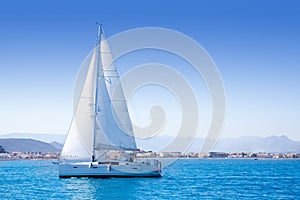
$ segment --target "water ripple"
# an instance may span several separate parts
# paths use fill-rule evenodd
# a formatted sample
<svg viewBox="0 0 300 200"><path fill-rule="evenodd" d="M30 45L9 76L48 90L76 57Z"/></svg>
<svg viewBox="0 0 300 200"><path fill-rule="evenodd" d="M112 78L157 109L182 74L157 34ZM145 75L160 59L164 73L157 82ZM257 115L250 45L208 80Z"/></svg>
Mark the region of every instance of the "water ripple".
<svg viewBox="0 0 300 200"><path fill-rule="evenodd" d="M104 179L75 178L71 179L58 179L57 166L52 164L51 161L0 161L0 177L1 185L0 189L1 199L111 199L215 199L283 199L299 199L300 193L300 160L225 160L196 159L190 160L186 159L182 159L177 161L163 170L164 178L132 178L122 179L118 178Z"/></svg>

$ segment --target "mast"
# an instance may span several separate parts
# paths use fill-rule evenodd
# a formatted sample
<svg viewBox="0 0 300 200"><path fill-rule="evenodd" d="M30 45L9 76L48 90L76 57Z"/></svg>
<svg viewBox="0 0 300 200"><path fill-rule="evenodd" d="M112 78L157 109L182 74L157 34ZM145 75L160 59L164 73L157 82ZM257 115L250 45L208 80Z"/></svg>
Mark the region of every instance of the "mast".
<svg viewBox="0 0 300 200"><path fill-rule="evenodd" d="M97 23L98 27L97 37L96 42L96 75L95 92L95 98L94 103L95 107L94 114L94 130L93 147L92 162L96 161L95 160L95 138L97 126L97 122L98 104L98 86L100 74L100 65L101 61L100 50L101 39L102 29L102 24Z"/></svg>

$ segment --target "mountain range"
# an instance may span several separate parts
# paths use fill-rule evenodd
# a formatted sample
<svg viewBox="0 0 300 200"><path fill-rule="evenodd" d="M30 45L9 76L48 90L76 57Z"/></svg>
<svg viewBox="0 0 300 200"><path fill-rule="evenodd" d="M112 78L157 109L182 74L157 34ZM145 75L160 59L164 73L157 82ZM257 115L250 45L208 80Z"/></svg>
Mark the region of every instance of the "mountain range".
<svg viewBox="0 0 300 200"><path fill-rule="evenodd" d="M219 140L211 151L218 152L270 152L274 153L277 152L286 153L291 152L300 153L300 142L291 140L287 136L284 135L280 136L259 137L255 136L248 136L237 138L222 138ZM168 144L175 139L174 137L168 136L164 136L149 144L149 141L145 140L141 140L137 139L137 143L140 143L143 147L148 145L153 149L160 149ZM203 144L205 140L202 138L195 138L187 151L188 152L200 152ZM181 138L184 144L184 140L188 141L192 141L192 139L185 138ZM174 149L173 149L167 151L177 151L179 150Z"/></svg>
<svg viewBox="0 0 300 200"><path fill-rule="evenodd" d="M30 139L37 140L48 143L55 142L59 142L57 143L63 144L65 140L66 136L67 135L61 134L48 134L30 133L8 133L10 134L6 134L0 135L0 139L16 138L21 139Z"/></svg>
<svg viewBox="0 0 300 200"><path fill-rule="evenodd" d="M6 152L39 152L43 153L54 152L60 152L61 148L62 147L55 146L57 145L55 142L53 146L53 144L40 141L31 139L19 139L13 138L15 139L10 138L12 139L0 139L0 146L2 146Z"/></svg>
<svg viewBox="0 0 300 200"><path fill-rule="evenodd" d="M221 138L216 145L212 151L225 152L280 152L284 153L289 152L300 153L300 142L291 140L287 136L284 135L280 136L258 137L253 136L249 136L237 138ZM11 133L13 134L0 135L0 144L6 151L10 152L14 151L29 152L60 152L61 150L66 136L57 134L40 134L18 133ZM152 143L151 147L156 150L173 140L172 137L166 136L161 138L158 142ZM204 139L200 138L196 138L191 146L188 151L191 152L199 152L204 141ZM141 142L140 144L142 147L143 145ZM140 141L136 141L139 143Z"/></svg>
<svg viewBox="0 0 300 200"><path fill-rule="evenodd" d="M227 138L219 140L219 141L214 149L214 151L228 152L295 152L300 153L300 142L291 140L287 136L283 135L281 136L257 137L251 136L236 138L238 139Z"/></svg>

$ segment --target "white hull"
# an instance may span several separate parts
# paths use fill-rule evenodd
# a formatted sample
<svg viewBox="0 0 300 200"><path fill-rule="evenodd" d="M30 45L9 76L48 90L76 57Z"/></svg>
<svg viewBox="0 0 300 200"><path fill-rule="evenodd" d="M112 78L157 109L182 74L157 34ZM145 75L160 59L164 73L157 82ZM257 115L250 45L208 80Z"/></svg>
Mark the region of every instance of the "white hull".
<svg viewBox="0 0 300 200"><path fill-rule="evenodd" d="M159 162L153 163L144 163L126 162L122 163L116 162L102 162L104 163L98 162L77 162L72 163L58 163L59 173L59 178L82 177L108 178L111 177L161 177L161 165Z"/></svg>

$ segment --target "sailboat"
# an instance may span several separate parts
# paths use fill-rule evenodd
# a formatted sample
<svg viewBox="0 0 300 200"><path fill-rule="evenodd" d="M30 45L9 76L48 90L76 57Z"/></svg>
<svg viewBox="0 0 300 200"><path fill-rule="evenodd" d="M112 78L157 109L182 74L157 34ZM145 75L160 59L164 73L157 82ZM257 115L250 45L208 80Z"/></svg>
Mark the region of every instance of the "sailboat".
<svg viewBox="0 0 300 200"><path fill-rule="evenodd" d="M136 159L136 153L140 151L137 148L127 104L122 87L117 69L114 64L110 48L104 34L103 27L99 23L98 27L97 40L96 44L88 61L88 67L86 71L84 80L80 88L80 92L66 140L59 158L58 169L60 178L79 177L161 177L161 163L157 160L140 160Z"/></svg>

